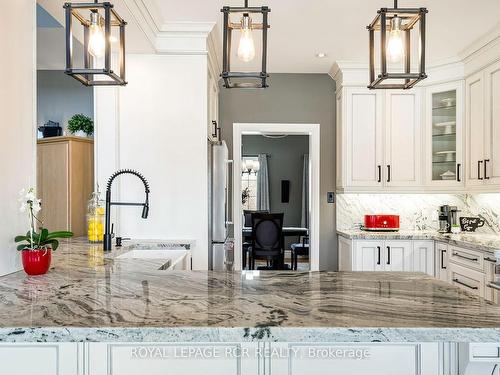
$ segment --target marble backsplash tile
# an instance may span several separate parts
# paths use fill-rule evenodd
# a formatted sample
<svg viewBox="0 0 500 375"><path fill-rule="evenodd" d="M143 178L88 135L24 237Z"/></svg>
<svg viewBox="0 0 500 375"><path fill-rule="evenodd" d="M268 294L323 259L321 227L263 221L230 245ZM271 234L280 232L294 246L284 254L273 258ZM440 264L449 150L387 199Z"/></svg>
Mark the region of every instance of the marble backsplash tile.
<svg viewBox="0 0 500 375"><path fill-rule="evenodd" d="M400 214L400 225L402 230L438 230L438 214L439 206L446 204L457 206L460 211L459 216L476 216L484 219L486 223L484 227L478 228L477 232L500 234L500 193L490 193L486 194L338 194L337 199L337 230L359 229L365 214Z"/></svg>

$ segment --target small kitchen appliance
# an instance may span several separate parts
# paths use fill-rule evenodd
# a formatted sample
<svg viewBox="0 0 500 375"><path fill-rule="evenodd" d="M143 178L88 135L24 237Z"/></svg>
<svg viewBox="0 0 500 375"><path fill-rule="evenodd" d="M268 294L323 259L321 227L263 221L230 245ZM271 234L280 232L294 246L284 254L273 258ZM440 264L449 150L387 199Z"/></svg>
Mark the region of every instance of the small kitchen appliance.
<svg viewBox="0 0 500 375"><path fill-rule="evenodd" d="M367 231L399 231L400 227L400 219L399 215L387 214L377 214L373 215L364 215L364 225L363 229Z"/></svg>
<svg viewBox="0 0 500 375"><path fill-rule="evenodd" d="M439 221L439 228L440 226L439 232L444 233L455 233L460 232L460 226L458 216L458 212L460 212L456 206L442 205L444 206L440 206Z"/></svg>

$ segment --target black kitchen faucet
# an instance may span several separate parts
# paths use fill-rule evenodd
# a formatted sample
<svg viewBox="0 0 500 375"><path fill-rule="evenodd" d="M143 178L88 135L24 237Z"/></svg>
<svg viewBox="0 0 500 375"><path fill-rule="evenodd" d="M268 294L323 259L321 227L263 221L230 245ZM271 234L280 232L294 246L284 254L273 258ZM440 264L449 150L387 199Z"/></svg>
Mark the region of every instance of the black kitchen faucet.
<svg viewBox="0 0 500 375"><path fill-rule="evenodd" d="M116 172L110 177L107 184L106 195L105 220L105 231L103 241L103 251L110 251L112 246L112 234L110 228L110 216L111 206L142 206L143 208L141 217L145 220L148 216L149 210L149 194L150 192L149 185L145 177L136 171L127 169L123 169ZM131 174L136 176L144 183L146 198L145 196L145 203L114 202L111 201L111 190L112 184L115 178L123 174Z"/></svg>

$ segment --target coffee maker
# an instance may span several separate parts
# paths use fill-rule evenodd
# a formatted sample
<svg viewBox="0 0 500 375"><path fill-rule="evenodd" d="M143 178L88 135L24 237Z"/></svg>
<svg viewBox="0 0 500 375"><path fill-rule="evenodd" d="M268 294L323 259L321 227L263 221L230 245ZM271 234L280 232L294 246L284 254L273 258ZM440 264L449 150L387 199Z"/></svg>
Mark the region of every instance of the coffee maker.
<svg viewBox="0 0 500 375"><path fill-rule="evenodd" d="M451 233L454 225L458 224L458 213L459 211L456 206L444 205L440 207L439 218L439 233Z"/></svg>

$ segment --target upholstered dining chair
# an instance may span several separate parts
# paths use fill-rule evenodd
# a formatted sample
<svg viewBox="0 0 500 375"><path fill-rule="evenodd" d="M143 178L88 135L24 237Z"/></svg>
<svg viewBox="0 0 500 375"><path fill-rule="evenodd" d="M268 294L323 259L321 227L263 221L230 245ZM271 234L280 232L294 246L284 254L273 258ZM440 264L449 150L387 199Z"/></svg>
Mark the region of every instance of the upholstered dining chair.
<svg viewBox="0 0 500 375"><path fill-rule="evenodd" d="M250 252L250 269L255 269L255 261L258 259L269 261L272 269L283 269L284 267L283 230L283 223L284 213L252 213L251 217L252 227L252 244L249 250Z"/></svg>

